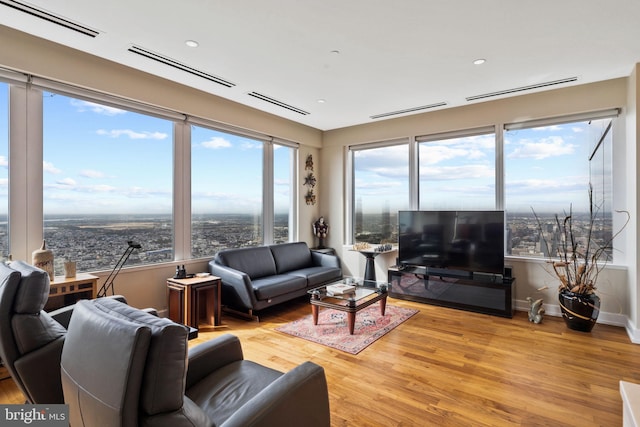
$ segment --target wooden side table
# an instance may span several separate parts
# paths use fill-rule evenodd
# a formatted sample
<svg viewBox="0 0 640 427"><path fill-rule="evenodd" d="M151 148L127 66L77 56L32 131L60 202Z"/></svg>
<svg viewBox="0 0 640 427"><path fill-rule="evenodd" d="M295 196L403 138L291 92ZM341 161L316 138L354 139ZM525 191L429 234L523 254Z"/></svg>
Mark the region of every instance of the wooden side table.
<svg viewBox="0 0 640 427"><path fill-rule="evenodd" d="M67 278L63 276L56 276L50 284L49 298L45 306L45 312L73 304L81 299L91 299L96 298L98 277L87 273L78 273L75 277Z"/></svg>
<svg viewBox="0 0 640 427"><path fill-rule="evenodd" d="M221 322L221 281L219 277L213 276L180 279L168 278L167 282L168 304L169 318L174 321L198 329L201 318L204 316L207 324L214 326L220 326Z"/></svg>

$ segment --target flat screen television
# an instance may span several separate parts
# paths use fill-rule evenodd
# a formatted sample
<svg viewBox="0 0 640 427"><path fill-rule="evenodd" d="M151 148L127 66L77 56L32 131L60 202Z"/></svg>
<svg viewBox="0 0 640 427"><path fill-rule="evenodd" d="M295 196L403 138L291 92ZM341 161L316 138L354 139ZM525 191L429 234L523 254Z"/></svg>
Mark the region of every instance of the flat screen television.
<svg viewBox="0 0 640 427"><path fill-rule="evenodd" d="M445 269L453 273L457 272L468 275L479 273L502 275L504 268L504 244L505 222L504 211L398 211L399 265L425 267L434 271Z"/></svg>

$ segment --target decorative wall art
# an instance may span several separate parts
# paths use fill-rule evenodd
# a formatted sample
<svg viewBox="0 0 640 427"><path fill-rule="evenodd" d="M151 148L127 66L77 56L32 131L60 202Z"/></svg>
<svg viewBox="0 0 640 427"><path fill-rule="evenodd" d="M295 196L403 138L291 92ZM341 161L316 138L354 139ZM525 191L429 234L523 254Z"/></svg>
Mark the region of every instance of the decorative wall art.
<svg viewBox="0 0 640 427"><path fill-rule="evenodd" d="M305 164L305 171L308 171L304 179L303 185L307 187L307 192L305 195L305 201L307 205L316 205L316 196L314 192L314 187L316 186L317 180L313 173L314 169L313 160L312 154L309 154L306 159Z"/></svg>

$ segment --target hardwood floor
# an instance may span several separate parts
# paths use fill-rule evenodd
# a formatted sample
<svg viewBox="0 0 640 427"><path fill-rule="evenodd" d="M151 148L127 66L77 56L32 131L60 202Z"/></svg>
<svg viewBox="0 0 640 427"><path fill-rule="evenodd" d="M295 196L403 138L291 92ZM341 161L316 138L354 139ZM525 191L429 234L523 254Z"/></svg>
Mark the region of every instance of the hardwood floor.
<svg viewBox="0 0 640 427"><path fill-rule="evenodd" d="M274 331L275 327L310 313L309 303L303 299L262 313L260 323L224 316L224 327L200 335L191 345L225 333L233 333L241 338L245 358L286 372L307 359L325 367L329 389L332 426L620 426L622 422L622 407L619 389L620 380L640 383L640 345L632 344L623 328L597 324L591 334L568 330L560 318L546 317L541 324L530 323L525 312L518 312L513 320L393 299L389 299L388 304L417 308L420 312L357 355L352 355ZM0 403L21 403L23 398L9 379L0 382Z"/></svg>

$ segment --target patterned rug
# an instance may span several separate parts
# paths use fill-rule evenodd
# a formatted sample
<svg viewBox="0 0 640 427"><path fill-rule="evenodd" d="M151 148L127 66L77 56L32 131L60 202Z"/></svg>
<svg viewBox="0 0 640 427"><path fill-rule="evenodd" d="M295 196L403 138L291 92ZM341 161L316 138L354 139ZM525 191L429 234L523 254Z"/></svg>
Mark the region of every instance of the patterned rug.
<svg viewBox="0 0 640 427"><path fill-rule="evenodd" d="M374 304L356 313L354 334L350 336L347 323L347 313L340 311L320 307L318 319L318 325L313 325L312 314L300 319L276 328L275 330L353 354L357 354L374 342L418 312L418 310L388 305L386 306L385 315L381 317L379 304Z"/></svg>

